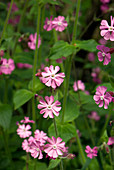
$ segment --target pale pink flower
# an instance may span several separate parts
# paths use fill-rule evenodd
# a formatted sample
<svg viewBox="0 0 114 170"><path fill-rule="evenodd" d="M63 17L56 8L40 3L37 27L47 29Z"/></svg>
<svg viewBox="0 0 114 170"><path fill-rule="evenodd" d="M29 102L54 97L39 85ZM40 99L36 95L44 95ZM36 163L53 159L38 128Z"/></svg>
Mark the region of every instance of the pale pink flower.
<svg viewBox="0 0 114 170"><path fill-rule="evenodd" d="M98 121L100 120L100 116L98 115L96 111L92 111L90 115L88 115L88 118Z"/></svg>
<svg viewBox="0 0 114 170"><path fill-rule="evenodd" d="M23 125L19 125L17 130L17 134L21 137L19 138L24 138L29 137L32 133L33 132L29 131L31 128L31 126L30 125L26 125L26 127L24 123Z"/></svg>
<svg viewBox="0 0 114 170"><path fill-rule="evenodd" d="M109 0L100 0L101 2L105 4L105 3L109 3L111 1Z"/></svg>
<svg viewBox="0 0 114 170"><path fill-rule="evenodd" d="M88 144L86 147L85 153L86 152L87 153L87 157L89 157L91 159L97 156L98 150L97 146L96 148L95 146L92 150Z"/></svg>
<svg viewBox="0 0 114 170"><path fill-rule="evenodd" d="M96 47L99 51L100 50L97 55L98 55L98 59L101 63L104 59L103 65L108 65L109 63L110 61L111 63L111 56L109 52L110 50L110 48L106 47L103 45L99 45Z"/></svg>
<svg viewBox="0 0 114 170"><path fill-rule="evenodd" d="M95 60L95 54L91 52L91 53L88 54L88 60L92 62Z"/></svg>
<svg viewBox="0 0 114 170"><path fill-rule="evenodd" d="M114 137L109 137L107 145L113 145L114 143Z"/></svg>
<svg viewBox="0 0 114 170"><path fill-rule="evenodd" d="M5 75L10 74L11 74L14 69L15 69L14 60L12 59L8 59L8 60L4 58L1 60L3 61L1 66L0 66L2 73L7 74Z"/></svg>
<svg viewBox="0 0 114 170"><path fill-rule="evenodd" d="M37 129L34 133L35 135L34 136L36 140L37 141L38 141L40 146L43 146L46 141L48 138L46 135L48 135L42 131L41 132Z"/></svg>
<svg viewBox="0 0 114 170"><path fill-rule="evenodd" d="M40 112L40 114L46 113L42 116L45 118L47 118L49 115L50 118L54 118L54 115L59 116L59 112L61 109L61 107L57 106L61 104L58 100L54 102L54 97L53 96L47 97L49 96L45 96L46 103L42 98L39 102L41 103L39 104L38 105L38 109L42 109Z"/></svg>
<svg viewBox="0 0 114 170"><path fill-rule="evenodd" d="M78 82L75 81L73 87L74 91L82 90L83 92L85 90L85 86L83 82L80 80L76 81Z"/></svg>
<svg viewBox="0 0 114 170"><path fill-rule="evenodd" d="M25 116L24 119L26 120L22 120L19 122L24 123L35 123L35 121L31 120L28 119L30 118Z"/></svg>
<svg viewBox="0 0 114 170"><path fill-rule="evenodd" d="M50 143L48 144L46 144L45 147L44 152L46 152L47 153L49 157L56 158L60 155L61 157L65 151L66 153L66 149L67 150L65 146L65 142L62 142L62 140L59 136L57 139L53 136L52 137L52 141L51 138L49 138L46 140Z"/></svg>
<svg viewBox="0 0 114 170"><path fill-rule="evenodd" d="M33 50L35 50L36 46L37 33L33 34L35 35L31 34L29 37L29 41L30 40L28 43L28 47ZM41 41L40 35L39 34L38 43L38 49L40 47Z"/></svg>
<svg viewBox="0 0 114 170"><path fill-rule="evenodd" d="M38 144L40 143L34 140L33 139L30 145L30 148L29 152L30 152L32 157L37 158L38 156L38 159L42 159L43 158L42 149L40 145Z"/></svg>
<svg viewBox="0 0 114 170"><path fill-rule="evenodd" d="M112 96L107 92L106 93L107 87L103 86L98 86L96 89L96 93L93 98L94 98L96 104L99 104L99 107L103 107L103 100L104 102L104 109L107 109L109 104L112 100Z"/></svg>
<svg viewBox="0 0 114 170"><path fill-rule="evenodd" d="M46 67L44 68L45 72L40 73L42 74L42 79L41 80L46 86L50 87L50 86L55 89L56 87L61 85L64 80L63 77L64 79L65 75L64 73L60 73L56 74L60 69L60 67L59 66L55 66L55 68L54 70L54 66L51 65L50 67Z"/></svg>
<svg viewBox="0 0 114 170"><path fill-rule="evenodd" d="M29 143L27 139L26 139L22 142L22 146L23 150L25 150L27 152L31 151L30 150L30 148Z"/></svg>
<svg viewBox="0 0 114 170"><path fill-rule="evenodd" d="M102 20L101 23L101 27L100 25L101 33L100 31L101 36L103 36L105 40L109 40L114 41L114 19L111 15L111 26L109 26L107 21L106 20Z"/></svg>
<svg viewBox="0 0 114 170"><path fill-rule="evenodd" d="M46 18L44 27L43 28L48 31L52 30L53 29L52 26L52 17L54 16L51 16L50 19Z"/></svg>
<svg viewBox="0 0 114 170"><path fill-rule="evenodd" d="M66 27L68 26L67 20L66 22L65 19L63 16L59 16L55 18L54 19L52 22L52 27L57 31L62 32L65 28Z"/></svg>

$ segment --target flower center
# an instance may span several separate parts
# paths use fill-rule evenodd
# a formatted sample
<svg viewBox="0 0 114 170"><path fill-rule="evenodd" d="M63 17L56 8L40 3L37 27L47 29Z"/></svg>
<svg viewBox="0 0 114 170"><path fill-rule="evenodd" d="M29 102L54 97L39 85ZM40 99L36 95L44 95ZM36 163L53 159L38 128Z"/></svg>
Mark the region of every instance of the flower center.
<svg viewBox="0 0 114 170"><path fill-rule="evenodd" d="M56 149L57 148L56 145L53 145L53 149Z"/></svg>
<svg viewBox="0 0 114 170"><path fill-rule="evenodd" d="M61 25L63 23L59 22L58 21L58 25Z"/></svg>
<svg viewBox="0 0 114 170"><path fill-rule="evenodd" d="M8 68L9 68L9 65L8 64L4 65Z"/></svg>
<svg viewBox="0 0 114 170"><path fill-rule="evenodd" d="M109 29L109 31L113 31L113 27L110 26Z"/></svg>
<svg viewBox="0 0 114 170"><path fill-rule="evenodd" d="M53 74L52 73L51 78L54 78L56 76Z"/></svg>
<svg viewBox="0 0 114 170"><path fill-rule="evenodd" d="M47 107L50 111L52 109L51 105L48 105Z"/></svg>
<svg viewBox="0 0 114 170"><path fill-rule="evenodd" d="M35 149L39 152L39 148Z"/></svg>
<svg viewBox="0 0 114 170"><path fill-rule="evenodd" d="M103 100L104 98L104 96L100 96L100 99Z"/></svg>
<svg viewBox="0 0 114 170"><path fill-rule="evenodd" d="M47 25L50 25L50 21L47 21Z"/></svg>
<svg viewBox="0 0 114 170"><path fill-rule="evenodd" d="M105 55L104 51L102 54L103 58Z"/></svg>

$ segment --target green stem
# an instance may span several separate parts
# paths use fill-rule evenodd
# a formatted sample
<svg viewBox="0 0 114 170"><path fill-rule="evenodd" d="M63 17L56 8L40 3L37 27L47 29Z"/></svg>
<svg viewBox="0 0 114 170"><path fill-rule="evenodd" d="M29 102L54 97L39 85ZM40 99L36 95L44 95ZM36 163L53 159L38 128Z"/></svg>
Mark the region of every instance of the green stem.
<svg viewBox="0 0 114 170"><path fill-rule="evenodd" d="M25 5L23 9L22 15L21 15L19 24L17 30L18 34L19 33L22 26L25 14L28 4L29 0L26 0ZM15 40L15 43L14 48L12 53L12 57L15 53L16 49L18 40L18 35Z"/></svg>
<svg viewBox="0 0 114 170"><path fill-rule="evenodd" d="M36 120L35 107L35 100L33 96L32 101L32 118L35 122ZM33 123L33 133L35 131L36 127L36 123L37 122Z"/></svg>
<svg viewBox="0 0 114 170"><path fill-rule="evenodd" d="M111 150L109 150L109 158L112 169L113 170L114 170L113 167L114 169L113 165L114 166L113 162L111 161L113 161L111 157ZM112 156L113 154L113 148L112 150Z"/></svg>
<svg viewBox="0 0 114 170"><path fill-rule="evenodd" d="M3 31L1 36L0 43L1 46L1 43L3 39L4 34L6 30L7 25L11 11L11 9L13 4L13 0L11 0L10 6L8 12L4 25Z"/></svg>
<svg viewBox="0 0 114 170"><path fill-rule="evenodd" d="M4 98L4 103L6 104L7 103L8 95L8 80L7 77L5 81L5 85Z"/></svg>
<svg viewBox="0 0 114 170"><path fill-rule="evenodd" d="M56 122L55 118L54 116L53 120L55 131L56 136L57 138L58 134Z"/></svg>

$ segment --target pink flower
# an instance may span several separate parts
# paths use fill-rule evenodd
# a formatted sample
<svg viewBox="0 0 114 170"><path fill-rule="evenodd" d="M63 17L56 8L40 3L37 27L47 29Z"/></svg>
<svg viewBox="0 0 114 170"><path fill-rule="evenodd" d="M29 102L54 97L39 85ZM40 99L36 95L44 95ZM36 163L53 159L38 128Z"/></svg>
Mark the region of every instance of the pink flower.
<svg viewBox="0 0 114 170"><path fill-rule="evenodd" d="M29 152L30 152L32 157L37 158L38 156L38 159L42 159L43 158L42 149L40 145L38 144L40 143L35 140L32 140L31 145L30 143L30 148Z"/></svg>
<svg viewBox="0 0 114 170"><path fill-rule="evenodd" d="M113 145L114 143L114 137L109 137L109 139L107 145Z"/></svg>
<svg viewBox="0 0 114 170"><path fill-rule="evenodd" d="M54 118L54 115L59 116L59 112L61 109L62 108L57 106L61 104L58 100L54 102L54 97L52 96L48 97L48 96L45 97L46 103L42 98L39 102L41 103L39 104L38 105L38 109L42 109L40 112L40 114L46 113L42 116L45 118L47 118L49 115L50 118Z"/></svg>
<svg viewBox="0 0 114 170"><path fill-rule="evenodd" d="M108 63L111 62L111 56L109 52L110 50L110 48L106 47L103 45L99 45L96 47L99 51L100 49L100 52L98 52L98 59L101 63L103 60L104 58L104 60L103 64L106 65L110 64Z"/></svg>
<svg viewBox="0 0 114 170"><path fill-rule="evenodd" d="M59 66L55 66L55 68L54 70L54 66L51 65L50 67L46 67L44 68L45 72L42 72L42 77L41 81L47 86L50 87L50 86L55 89L56 87L61 85L64 80L63 77L64 79L65 75L64 73L60 73L56 74L60 69L60 67Z"/></svg>
<svg viewBox="0 0 114 170"><path fill-rule="evenodd" d="M100 120L100 116L96 113L98 112L92 111L90 115L88 115L88 118L98 121Z"/></svg>
<svg viewBox="0 0 114 170"><path fill-rule="evenodd" d="M15 16L11 18L8 20L8 24L10 24L14 26L19 23L20 19L20 16L18 15L16 16Z"/></svg>
<svg viewBox="0 0 114 170"><path fill-rule="evenodd" d="M2 58L4 55L4 51L2 50L0 50L0 57Z"/></svg>
<svg viewBox="0 0 114 170"><path fill-rule="evenodd" d="M80 80L76 81L78 82L75 81L73 87L74 91L82 90L83 92L85 90L85 86L83 82Z"/></svg>
<svg viewBox="0 0 114 170"><path fill-rule="evenodd" d="M55 18L54 19L52 22L52 28L53 28L57 31L62 32L65 28L66 27L68 26L67 20L66 22L65 19L63 16L59 16Z"/></svg>
<svg viewBox="0 0 114 170"><path fill-rule="evenodd" d="M102 20L101 23L101 27L100 25L101 33L100 31L101 36L103 36L105 40L109 40L114 41L114 25L113 27L114 23L114 17L113 19L111 15L111 26L109 26L107 21L106 20Z"/></svg>
<svg viewBox="0 0 114 170"><path fill-rule="evenodd" d="M28 43L28 47L33 50L35 50L36 46L37 33L33 34L35 35L31 34L29 37L29 41L30 40ZM38 49L40 47L41 41L40 35L39 34L38 43Z"/></svg>
<svg viewBox="0 0 114 170"><path fill-rule="evenodd" d="M36 141L38 141L40 146L43 146L46 141L48 138L46 135L47 134L42 131L41 132L38 130L37 130L34 132Z"/></svg>
<svg viewBox="0 0 114 170"><path fill-rule="evenodd" d="M53 136L52 137L52 140L49 138L46 140L50 143L45 145L44 153L45 151L48 155L49 156L53 158L57 158L59 155L63 155L64 152L66 152L65 142L62 142L62 140L59 136L57 139Z"/></svg>
<svg viewBox="0 0 114 170"><path fill-rule="evenodd" d="M44 27L43 28L48 31L49 31L53 29L52 26L52 19L53 15L52 17L51 15L50 20L47 18L46 18Z"/></svg>
<svg viewBox="0 0 114 170"><path fill-rule="evenodd" d="M101 2L105 4L105 3L109 3L111 1L109 0L100 0Z"/></svg>
<svg viewBox="0 0 114 170"><path fill-rule="evenodd" d="M24 66L24 68L32 68L32 65L31 64L25 63Z"/></svg>
<svg viewBox="0 0 114 170"><path fill-rule="evenodd" d="M102 45L104 45L108 42L104 39L102 37L99 41L99 43Z"/></svg>
<svg viewBox="0 0 114 170"><path fill-rule="evenodd" d="M14 69L15 69L14 61L15 60L11 59L6 60L8 59L2 59L2 62L3 60L1 67L0 65L1 71L1 72L7 75L7 74L11 74Z"/></svg>
<svg viewBox="0 0 114 170"><path fill-rule="evenodd" d="M100 84L101 83L100 76L99 76L101 71L99 67L95 68L92 70L91 76L93 77L93 82L97 82L95 83Z"/></svg>
<svg viewBox="0 0 114 170"><path fill-rule="evenodd" d="M19 122L24 123L35 123L35 121L31 120L29 120L29 117L24 117L25 120L22 120Z"/></svg>
<svg viewBox="0 0 114 170"><path fill-rule="evenodd" d="M32 68L32 65L25 63L17 63L17 67L20 69L27 68Z"/></svg>
<svg viewBox="0 0 114 170"><path fill-rule="evenodd" d="M91 53L88 54L88 60L92 62L93 61L95 60L95 54L91 52Z"/></svg>
<svg viewBox="0 0 114 170"><path fill-rule="evenodd" d="M14 3L13 3L11 11L12 13L18 11L19 10L16 4ZM10 1L7 5L7 10L9 10L11 2L10 4Z"/></svg>
<svg viewBox="0 0 114 170"><path fill-rule="evenodd" d="M85 153L86 152L87 153L87 157L89 157L91 159L95 157L96 155L97 157L98 149L97 147L94 147L92 150L88 144L86 147Z"/></svg>
<svg viewBox="0 0 114 170"><path fill-rule="evenodd" d="M32 132L28 130L32 128L31 127L30 125L26 125L26 127L24 123L23 125L19 125L18 129L17 130L17 134L21 137L19 138L24 138L29 137L32 133Z"/></svg>
<svg viewBox="0 0 114 170"><path fill-rule="evenodd" d="M62 63L63 60L66 60L66 57L61 57L63 58L56 59L57 64L58 63Z"/></svg>
<svg viewBox="0 0 114 170"><path fill-rule="evenodd" d="M28 142L26 138L22 143L22 147L24 151L25 150L27 152L31 151L30 150L29 142Z"/></svg>
<svg viewBox="0 0 114 170"><path fill-rule="evenodd" d="M93 97L95 101L96 104L99 104L99 107L103 107L103 100L104 102L104 109L107 109L109 104L112 100L112 96L107 92L106 93L107 87L103 86L98 86L96 90L96 95L93 96L95 97Z"/></svg>
<svg viewBox="0 0 114 170"><path fill-rule="evenodd" d="M77 129L77 133L80 139L81 136L81 134L79 130L80 129Z"/></svg>
<svg viewBox="0 0 114 170"><path fill-rule="evenodd" d="M101 11L104 13L106 13L109 8L110 7L106 4L102 4L100 7Z"/></svg>

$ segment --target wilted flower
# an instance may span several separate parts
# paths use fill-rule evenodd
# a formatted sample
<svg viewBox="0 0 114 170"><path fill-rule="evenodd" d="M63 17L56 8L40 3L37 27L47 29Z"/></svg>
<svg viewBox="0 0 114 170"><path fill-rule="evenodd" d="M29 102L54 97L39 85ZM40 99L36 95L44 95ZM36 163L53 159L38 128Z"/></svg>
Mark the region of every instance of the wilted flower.
<svg viewBox="0 0 114 170"><path fill-rule="evenodd" d="M66 22L65 19L63 16L59 16L55 18L54 19L52 22L52 27L57 31L62 32L65 28L66 27L68 26L67 20Z"/></svg>
<svg viewBox="0 0 114 170"><path fill-rule="evenodd" d="M80 80L76 81L78 82L75 81L73 87L74 91L82 90L83 92L85 90L85 86L83 82Z"/></svg>
<svg viewBox="0 0 114 170"><path fill-rule="evenodd" d="M4 58L1 60L3 61L1 67L0 65L1 72L7 75L7 74L11 74L14 69L15 69L14 60L12 59L8 59L8 60Z"/></svg>
<svg viewBox="0 0 114 170"><path fill-rule="evenodd" d="M32 133L33 132L29 131L31 128L31 126L30 125L26 125L26 127L24 123L23 125L19 125L17 130L17 134L21 137L19 138L24 138L29 137Z"/></svg>
<svg viewBox="0 0 114 170"><path fill-rule="evenodd" d="M45 118L47 118L49 115L50 118L54 118L54 115L59 116L59 112L61 109L61 107L57 106L61 104L58 100L54 102L54 97L52 96L48 97L48 96L45 97L46 103L42 98L39 102L41 103L39 104L38 105L38 109L42 109L40 112L40 114L46 113L42 116Z"/></svg>
<svg viewBox="0 0 114 170"><path fill-rule="evenodd" d="M87 157L89 157L91 159L95 157L96 155L97 157L98 149L97 147L94 147L92 150L88 144L86 147L85 153L86 152L87 153Z"/></svg>
<svg viewBox="0 0 114 170"><path fill-rule="evenodd" d="M28 43L28 47L33 50L35 50L36 46L37 33L33 34L35 35L31 34L29 37L29 41L30 40ZM40 35L39 34L38 43L38 49L40 47L41 41Z"/></svg>

